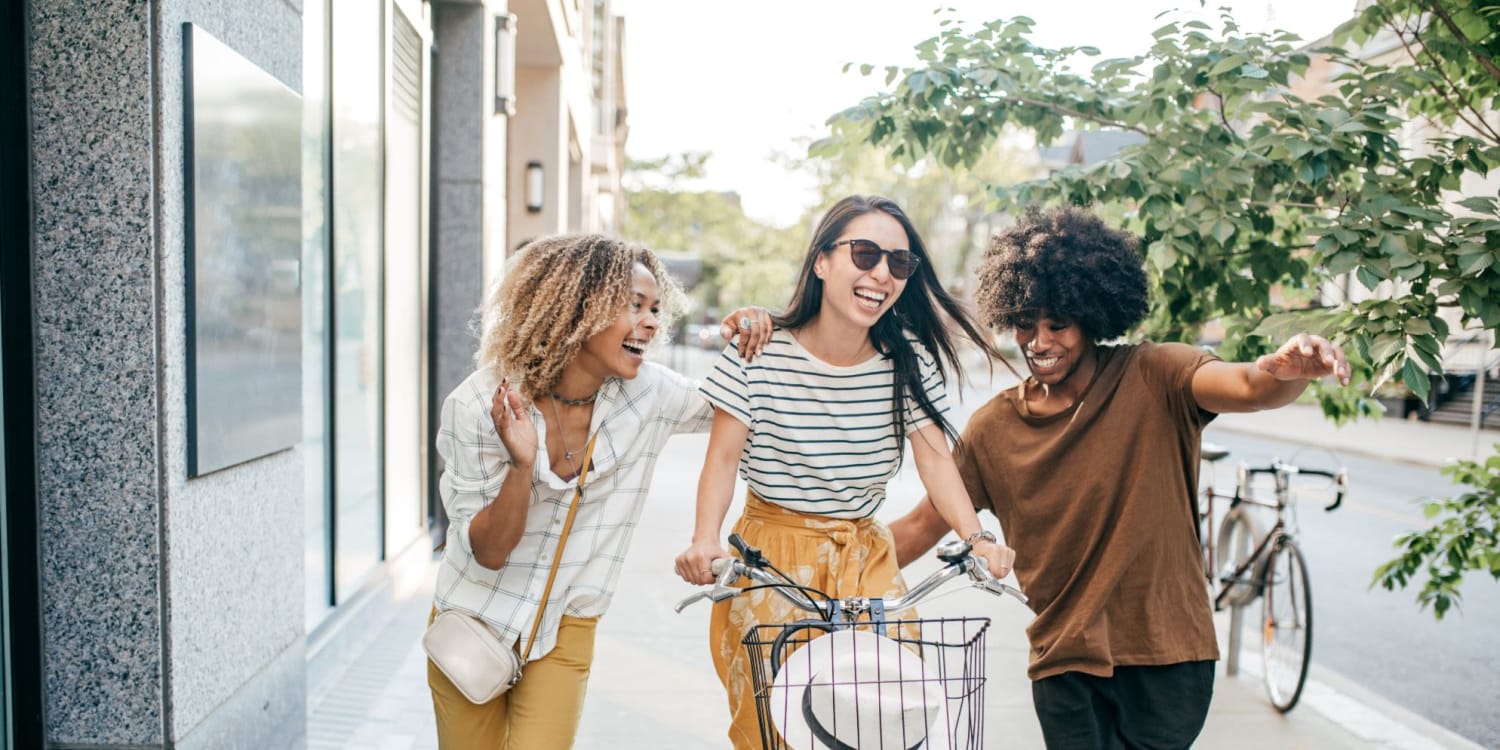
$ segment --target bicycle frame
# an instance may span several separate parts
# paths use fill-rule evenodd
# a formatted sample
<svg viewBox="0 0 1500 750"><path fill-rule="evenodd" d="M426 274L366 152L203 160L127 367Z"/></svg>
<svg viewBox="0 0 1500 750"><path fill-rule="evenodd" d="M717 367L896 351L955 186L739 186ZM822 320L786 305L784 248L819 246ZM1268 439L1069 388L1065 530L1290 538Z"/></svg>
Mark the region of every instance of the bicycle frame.
<svg viewBox="0 0 1500 750"><path fill-rule="evenodd" d="M1333 478L1338 489L1336 499L1324 511L1332 511L1341 506L1348 484L1347 470L1341 469L1335 472L1302 468L1273 458L1269 466L1252 468L1243 461L1238 468L1234 496L1215 493L1211 478L1202 494L1206 502L1199 506L1200 540L1204 549L1204 572L1214 596L1213 601L1216 610L1222 609L1233 586L1246 582L1245 575L1264 563L1271 551L1284 539L1295 539L1296 534L1289 530L1285 515L1289 507L1291 477L1303 474ZM1218 575L1216 535L1214 528L1213 501L1218 498L1230 499L1229 511L1246 505L1275 510L1276 521L1241 564L1228 574ZM1257 474L1272 474L1275 482L1273 502L1262 501L1250 495L1250 479ZM1258 572L1249 581L1258 597L1261 593L1265 583ZM1220 449L1211 452L1205 450L1205 460L1211 464L1228 453Z"/></svg>

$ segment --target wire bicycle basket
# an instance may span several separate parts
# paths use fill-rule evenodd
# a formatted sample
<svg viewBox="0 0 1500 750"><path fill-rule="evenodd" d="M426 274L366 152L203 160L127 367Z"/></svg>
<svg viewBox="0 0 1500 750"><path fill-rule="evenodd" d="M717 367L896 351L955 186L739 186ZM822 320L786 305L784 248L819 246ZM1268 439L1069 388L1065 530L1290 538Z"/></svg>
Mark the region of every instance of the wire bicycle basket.
<svg viewBox="0 0 1500 750"><path fill-rule="evenodd" d="M846 622L815 620L754 626L742 640L750 658L755 704L765 750L886 749L971 750L983 746L983 692L986 681L984 641L991 620L981 617Z"/></svg>

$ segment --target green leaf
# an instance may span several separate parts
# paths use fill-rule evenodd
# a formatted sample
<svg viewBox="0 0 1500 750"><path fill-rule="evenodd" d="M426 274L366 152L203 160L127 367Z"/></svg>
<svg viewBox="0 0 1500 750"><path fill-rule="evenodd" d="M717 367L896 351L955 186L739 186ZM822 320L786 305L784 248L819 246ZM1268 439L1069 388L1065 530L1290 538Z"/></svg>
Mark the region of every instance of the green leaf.
<svg viewBox="0 0 1500 750"><path fill-rule="evenodd" d="M1496 208L1496 199L1491 197L1479 196L1474 196L1463 199L1457 202L1459 205L1472 211L1489 214L1495 212Z"/></svg>
<svg viewBox="0 0 1500 750"><path fill-rule="evenodd" d="M1215 77L1223 75L1242 66L1246 63L1246 59L1241 55L1230 55L1222 59L1209 70L1209 75Z"/></svg>
<svg viewBox="0 0 1500 750"><path fill-rule="evenodd" d="M1459 263L1463 274L1467 276L1473 276L1488 268L1494 263L1495 253L1486 250L1481 252L1459 257Z"/></svg>
<svg viewBox="0 0 1500 750"><path fill-rule="evenodd" d="M1229 239L1234 233L1235 229L1233 224L1225 219L1219 219L1214 224L1211 230L1211 233L1215 240L1221 244L1226 244Z"/></svg>
<svg viewBox="0 0 1500 750"><path fill-rule="evenodd" d="M1402 368L1401 375L1402 380L1405 384L1421 401L1427 401L1430 391L1430 383L1428 375L1420 369L1415 360L1408 358Z"/></svg>

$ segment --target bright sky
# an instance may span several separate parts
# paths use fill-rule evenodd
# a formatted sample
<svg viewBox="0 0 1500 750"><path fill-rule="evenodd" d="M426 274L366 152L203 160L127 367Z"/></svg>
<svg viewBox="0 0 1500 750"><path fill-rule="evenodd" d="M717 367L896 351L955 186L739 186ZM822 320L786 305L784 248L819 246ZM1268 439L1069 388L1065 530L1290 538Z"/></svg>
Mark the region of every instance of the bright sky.
<svg viewBox="0 0 1500 750"><path fill-rule="evenodd" d="M1044 46L1091 45L1100 48L1102 58L1132 56L1150 46L1151 32L1166 22L1157 14L1181 7L1202 14L1198 0L763 0L754 4L722 0L614 0L613 10L626 18L626 92L630 129L627 152L632 158L649 158L690 150L712 152L703 188L739 191L750 216L781 225L792 223L815 198L811 181L774 163L775 153L802 154L796 139L825 136L825 119L884 87L883 65L914 63L913 45L938 33L937 6L953 7L967 22L1026 15L1037 21L1032 38ZM1325 34L1353 14L1354 0L1208 0L1208 7L1227 6L1242 28L1262 31L1281 27L1311 41ZM878 66L871 78L858 75L857 63ZM840 69L849 61L857 66L846 75Z"/></svg>

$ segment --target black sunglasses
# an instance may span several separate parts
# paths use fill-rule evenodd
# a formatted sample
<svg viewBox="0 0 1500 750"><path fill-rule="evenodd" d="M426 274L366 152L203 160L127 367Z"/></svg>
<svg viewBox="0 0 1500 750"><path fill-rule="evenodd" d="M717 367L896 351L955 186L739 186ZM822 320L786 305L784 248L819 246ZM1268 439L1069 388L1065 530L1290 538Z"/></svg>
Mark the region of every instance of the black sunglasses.
<svg viewBox="0 0 1500 750"><path fill-rule="evenodd" d="M887 267L892 277L899 280L907 279L915 272L921 261L919 257L908 249L884 249L874 242L863 239L849 239L831 243L824 249L831 250L843 244L849 245L851 258L857 269L864 271L871 270L878 265L883 255L888 256Z"/></svg>

